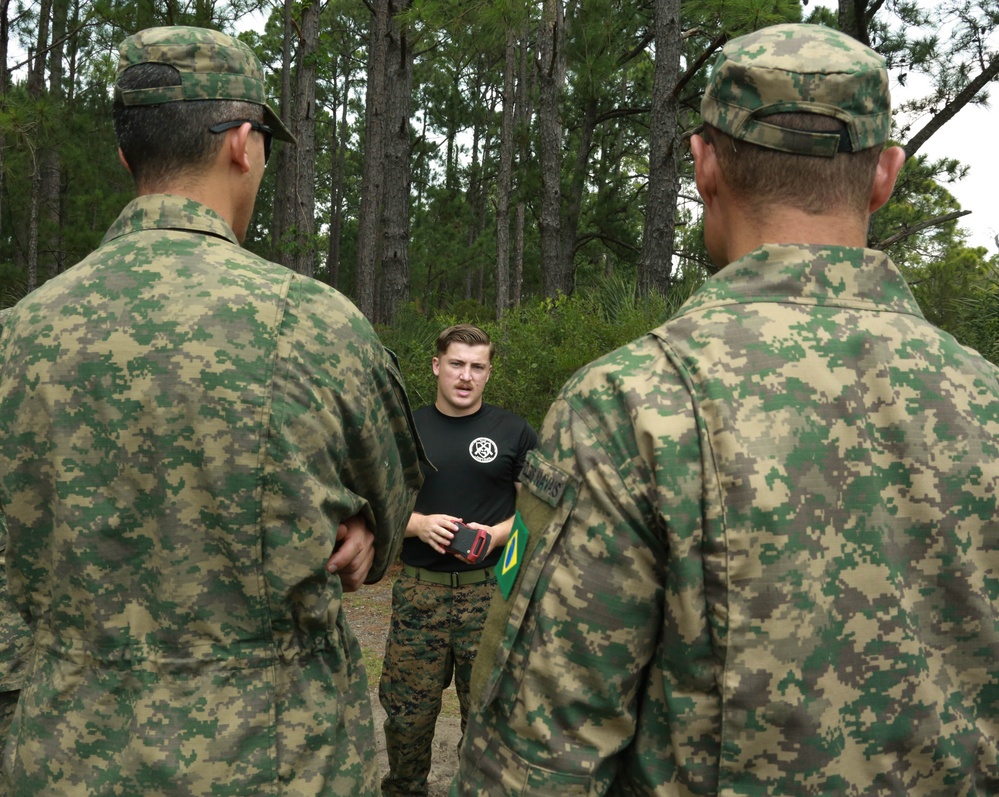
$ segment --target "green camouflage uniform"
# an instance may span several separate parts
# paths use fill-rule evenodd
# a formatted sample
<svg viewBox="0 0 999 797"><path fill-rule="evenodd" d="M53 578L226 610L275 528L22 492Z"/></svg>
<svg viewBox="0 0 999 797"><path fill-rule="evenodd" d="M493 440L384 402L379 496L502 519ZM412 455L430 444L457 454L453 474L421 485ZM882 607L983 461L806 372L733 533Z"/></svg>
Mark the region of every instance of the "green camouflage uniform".
<svg viewBox="0 0 999 797"><path fill-rule="evenodd" d="M22 300L11 317L0 360L0 461L3 499L10 524L11 591L32 620L36 647L4 767L16 794L316 794L377 794L374 730L359 646L343 618L340 581L324 571L341 519L362 512L376 535L375 581L396 557L420 480L405 398L394 367L365 318L338 292L240 249L225 222L206 207L179 197L153 194L131 202L93 255Z"/></svg>
<svg viewBox="0 0 999 797"><path fill-rule="evenodd" d="M7 584L6 565L7 530L4 515L0 511L0 761L2 756L25 674L27 659L30 647L30 632L17 609L10 600ZM3 327L4 319L11 312L8 308L0 311L0 334ZM0 797L8 793L2 778L0 778Z"/></svg>
<svg viewBox="0 0 999 797"><path fill-rule="evenodd" d="M9 566L11 594L30 621L35 643L2 768L14 795L377 795L373 722L360 649L343 616L341 580L325 571L340 521L360 512L375 535L375 557L368 580L379 579L397 554L421 479L407 401L394 363L363 316L338 292L243 250L225 219L191 199L163 194L142 196L126 207L95 254L23 299L10 315L0 349L0 492L10 527Z"/></svg>
<svg viewBox="0 0 999 797"><path fill-rule="evenodd" d="M519 510L530 536L510 599L496 598L473 676L473 706L451 795L739 795L794 797L801 795L996 795L999 780L999 370L926 322L899 272L882 252L832 246L774 245L758 249L720 271L663 327L584 368L566 386L545 420L540 445L523 470Z"/></svg>
<svg viewBox="0 0 999 797"><path fill-rule="evenodd" d="M387 714L385 732L389 771L380 783L383 797L400 795L426 797L433 756L433 741L445 690L454 682L463 730L469 713L468 698L474 662L496 579L453 587L426 583L402 574L393 585L391 618L379 688L380 701Z"/></svg>
<svg viewBox="0 0 999 797"><path fill-rule="evenodd" d="M472 713L453 794L958 795L999 793L996 740L999 736L999 548L996 493L999 488L999 387L996 369L925 322L902 277L883 254L864 250L788 246L763 248L719 273L666 326L586 368L568 384L543 425L540 446L522 474L521 512L531 533L533 551L512 601L495 607L510 612L495 670L487 676L482 711Z"/></svg>
<svg viewBox="0 0 999 797"><path fill-rule="evenodd" d="M6 564L7 529L4 516L0 513L0 761L4 750L22 685L24 681L30 645L30 632L19 612L10 599L7 585ZM8 793L2 778L0 778L0 797Z"/></svg>

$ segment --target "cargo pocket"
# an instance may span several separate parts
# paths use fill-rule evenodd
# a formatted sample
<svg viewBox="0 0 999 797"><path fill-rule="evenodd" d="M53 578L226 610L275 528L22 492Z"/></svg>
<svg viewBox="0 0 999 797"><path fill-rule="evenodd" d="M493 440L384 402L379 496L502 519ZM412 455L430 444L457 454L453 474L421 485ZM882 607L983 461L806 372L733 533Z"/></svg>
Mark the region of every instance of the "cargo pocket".
<svg viewBox="0 0 999 797"><path fill-rule="evenodd" d="M606 792L609 784L599 783L591 776L568 773L528 763L505 747L498 739L494 738L489 744L484 757L490 765L482 770L488 779L490 789L480 789L478 793L501 794L507 797L514 795L518 797L592 797ZM476 793L470 787L466 794Z"/></svg>

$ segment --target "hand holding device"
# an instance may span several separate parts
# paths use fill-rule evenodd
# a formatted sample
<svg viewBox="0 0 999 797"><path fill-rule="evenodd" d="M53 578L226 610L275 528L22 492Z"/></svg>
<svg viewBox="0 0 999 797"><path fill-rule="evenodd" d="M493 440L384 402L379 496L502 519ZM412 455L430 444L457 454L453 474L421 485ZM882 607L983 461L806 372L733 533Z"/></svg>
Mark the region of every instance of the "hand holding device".
<svg viewBox="0 0 999 797"><path fill-rule="evenodd" d="M483 529L474 529L461 523L456 523L457 528L451 541L444 548L450 553L462 555L471 564L476 563L483 554L488 551L491 540L491 535Z"/></svg>

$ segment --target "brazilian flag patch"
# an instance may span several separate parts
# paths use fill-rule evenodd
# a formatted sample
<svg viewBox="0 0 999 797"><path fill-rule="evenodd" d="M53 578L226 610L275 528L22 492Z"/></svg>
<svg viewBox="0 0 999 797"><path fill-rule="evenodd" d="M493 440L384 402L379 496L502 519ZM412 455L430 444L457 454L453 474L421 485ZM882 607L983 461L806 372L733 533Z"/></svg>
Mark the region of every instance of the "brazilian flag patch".
<svg viewBox="0 0 999 797"><path fill-rule="evenodd" d="M528 530L522 519L519 510L515 516L513 526L499 561L495 567L495 571L499 586L505 599L509 598L518 573L523 560L528 538Z"/></svg>

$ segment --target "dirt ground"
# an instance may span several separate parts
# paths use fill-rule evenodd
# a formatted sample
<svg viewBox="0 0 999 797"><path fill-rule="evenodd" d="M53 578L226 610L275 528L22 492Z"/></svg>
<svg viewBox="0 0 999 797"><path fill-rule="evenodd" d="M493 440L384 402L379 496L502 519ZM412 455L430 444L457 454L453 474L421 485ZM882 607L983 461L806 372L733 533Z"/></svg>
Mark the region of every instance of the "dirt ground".
<svg viewBox="0 0 999 797"><path fill-rule="evenodd" d="M378 700L378 683L391 611L391 594L392 586L401 568L397 565L391 568L385 578L377 584L362 587L359 591L345 595L344 606L348 621L362 648L370 684L370 694L374 716L380 772L383 776L388 772L388 767L383 728L385 714ZM460 714L453 685L445 692L443 709L437 723L433 746L433 759L429 782L429 797L442 797L446 795L457 766L457 746L460 740Z"/></svg>

